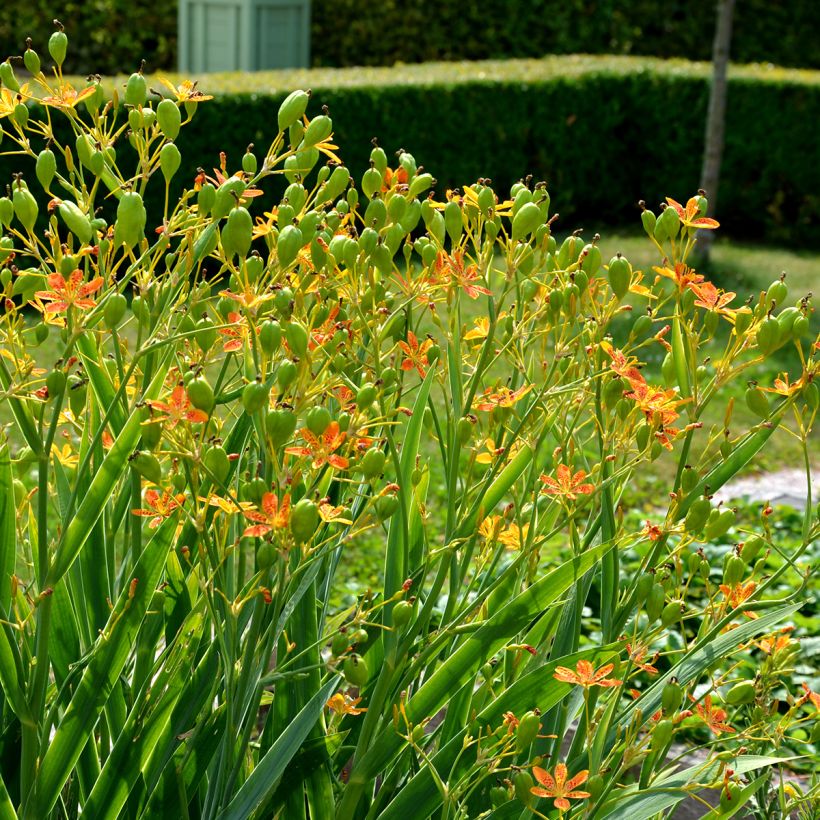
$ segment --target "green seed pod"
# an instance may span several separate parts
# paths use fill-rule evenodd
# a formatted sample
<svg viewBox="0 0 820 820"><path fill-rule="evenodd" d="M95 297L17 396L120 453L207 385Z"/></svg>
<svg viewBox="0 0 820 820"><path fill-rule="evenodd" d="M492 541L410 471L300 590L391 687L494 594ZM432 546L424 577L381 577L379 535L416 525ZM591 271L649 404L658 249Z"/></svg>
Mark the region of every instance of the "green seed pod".
<svg viewBox="0 0 820 820"><path fill-rule="evenodd" d="M651 750L656 754L661 753L668 745L671 740L674 728L673 722L668 719L661 719L655 726L652 731Z"/></svg>
<svg viewBox="0 0 820 820"><path fill-rule="evenodd" d="M295 363L288 361L284 361L279 366L277 373L277 383L281 391L285 390L296 380L298 373L298 369Z"/></svg>
<svg viewBox="0 0 820 820"><path fill-rule="evenodd" d="M510 800L508 790L503 786L497 785L491 787L489 791L490 801L493 808L498 808Z"/></svg>
<svg viewBox="0 0 820 820"><path fill-rule="evenodd" d="M138 451L130 462L138 474L151 483L159 485L162 480L162 473L160 464L156 456L149 452L143 451Z"/></svg>
<svg viewBox="0 0 820 820"><path fill-rule="evenodd" d="M158 105L156 111L156 117L158 126L165 137L169 140L175 140L180 131L181 125L181 113L179 107L173 100L167 99L163 99Z"/></svg>
<svg viewBox="0 0 820 820"><path fill-rule="evenodd" d="M148 87L145 77L139 72L135 72L129 78L126 84L125 95L125 104L141 109L147 100L148 92Z"/></svg>
<svg viewBox="0 0 820 820"><path fill-rule="evenodd" d="M144 237L144 231L147 219L147 213L141 197L139 193L132 191L124 194L119 201L117 211L117 216L115 224L115 241L117 245L126 244L129 248L139 243Z"/></svg>
<svg viewBox="0 0 820 820"><path fill-rule="evenodd" d="M68 40L66 35L60 25L59 30L52 33L48 42L48 51L58 68L62 66L67 52Z"/></svg>
<svg viewBox="0 0 820 820"><path fill-rule="evenodd" d="M218 333L214 326L213 321L207 316L203 316L196 324L196 335L194 338L201 351L205 353L211 348L217 339Z"/></svg>
<svg viewBox="0 0 820 820"><path fill-rule="evenodd" d="M246 385L242 393L242 402L245 412L249 415L253 415L267 405L270 391L261 381L254 381Z"/></svg>
<svg viewBox="0 0 820 820"><path fill-rule="evenodd" d="M662 707L664 714L670 715L678 711L681 707L683 695L681 687L677 679L673 677L664 685L662 692Z"/></svg>
<svg viewBox="0 0 820 820"><path fill-rule="evenodd" d="M604 778L600 775L592 775L584 785L584 788L589 794L590 805L594 805L595 803L602 794L604 790L605 784Z"/></svg>
<svg viewBox="0 0 820 820"><path fill-rule="evenodd" d="M272 445L276 448L280 447L290 440L296 428L297 423L297 419L295 414L289 410L281 409L276 409L267 413L265 421L265 428Z"/></svg>
<svg viewBox="0 0 820 820"><path fill-rule="evenodd" d="M677 236L680 226L680 218L675 208L669 206L663 210L655 225L654 232L654 236L659 243L663 243L667 239L673 239Z"/></svg>
<svg viewBox="0 0 820 820"><path fill-rule="evenodd" d="M353 653L345 659L343 666L343 673L345 678L348 683L358 688L364 687L369 679L369 671L365 659L356 653Z"/></svg>
<svg viewBox="0 0 820 820"><path fill-rule="evenodd" d="M527 711L521 718L518 726L516 730L516 751L520 754L530 747L535 740L540 729L540 718L539 714L533 711Z"/></svg>
<svg viewBox="0 0 820 820"><path fill-rule="evenodd" d="M731 705L737 705L753 703L756 696L755 684L751 681L742 681L732 686L725 695L725 702Z"/></svg>
<svg viewBox="0 0 820 820"><path fill-rule="evenodd" d="M399 503L397 496L393 493L389 493L378 497L375 502L375 511L380 520L384 521L388 519L397 511Z"/></svg>
<svg viewBox="0 0 820 820"><path fill-rule="evenodd" d="M215 399L213 389L203 374L191 379L186 388L188 397L193 407L207 413L211 412L215 405Z"/></svg>
<svg viewBox="0 0 820 820"><path fill-rule="evenodd" d="M691 491L696 485L699 479L698 472L688 465L685 466L681 476L681 488L687 493Z"/></svg>
<svg viewBox="0 0 820 820"><path fill-rule="evenodd" d="M159 156L160 166L167 185L173 177L178 171L181 164L181 155L179 150L173 142L167 142L162 148Z"/></svg>
<svg viewBox="0 0 820 820"><path fill-rule="evenodd" d="M681 618L684 611L684 606L682 601L676 599L669 602L663 609L661 615L661 621L664 627L670 626L678 622Z"/></svg>
<svg viewBox="0 0 820 820"><path fill-rule="evenodd" d="M780 326L776 318L770 317L762 322L757 331L757 335L756 339L758 348L763 355L767 355L778 347L780 342Z"/></svg>
<svg viewBox="0 0 820 820"><path fill-rule="evenodd" d="M522 803L527 806L531 804L534 796L531 791L534 785L534 781L531 774L526 770L520 768L513 776L513 782L516 798Z"/></svg>
<svg viewBox="0 0 820 820"><path fill-rule="evenodd" d="M351 648L351 642L347 633L343 628L343 630L335 634L331 642L331 650L333 655L338 656L343 654Z"/></svg>
<svg viewBox="0 0 820 820"><path fill-rule="evenodd" d="M646 609L648 618L651 624L658 620L664 608L665 595L665 591L662 585L658 583L653 583L646 601Z"/></svg>
<svg viewBox="0 0 820 820"><path fill-rule="evenodd" d="M205 453L203 459L203 464L218 486L223 486L230 473L230 462L224 448L220 445L216 445L209 448Z"/></svg>
<svg viewBox="0 0 820 820"><path fill-rule="evenodd" d="M32 231L36 222L39 211L37 201L28 189L19 184L14 186L12 197L14 210L16 217L28 232Z"/></svg>
<svg viewBox="0 0 820 820"><path fill-rule="evenodd" d="M312 537L318 526L319 522L319 516L318 509L315 503L308 499L303 499L291 508L290 523L290 530L297 542L303 543L308 541Z"/></svg>
<svg viewBox="0 0 820 820"><path fill-rule="evenodd" d="M92 228L88 216L74 203L69 201L65 201L60 204L58 209L60 214L70 231L75 234L82 244L87 244L91 241L92 235Z"/></svg>
<svg viewBox="0 0 820 820"><path fill-rule="evenodd" d="M721 789L719 803L721 812L726 812L737 807L740 797L740 789L737 784L732 781L728 781Z"/></svg>
<svg viewBox="0 0 820 820"><path fill-rule="evenodd" d="M31 48L29 39L27 42L27 48L23 56L24 64L28 72L36 77L40 73L41 69L40 59L37 53Z"/></svg>
<svg viewBox="0 0 820 820"><path fill-rule="evenodd" d="M0 63L0 83L11 91L16 93L20 91L20 87L10 62L8 59Z"/></svg>
<svg viewBox="0 0 820 820"><path fill-rule="evenodd" d="M332 120L326 115L318 115L311 120L305 130L300 148L305 149L310 148L327 139L332 134Z"/></svg>
<svg viewBox="0 0 820 820"><path fill-rule="evenodd" d="M408 601L398 601L393 607L391 614L393 626L399 630L409 623L413 614L413 605Z"/></svg>
<svg viewBox="0 0 820 820"><path fill-rule="evenodd" d="M203 215L210 213L214 205L216 196L216 190L211 183L204 183L199 191L197 195L197 205L199 213Z"/></svg>
<svg viewBox="0 0 820 820"><path fill-rule="evenodd" d="M702 498L694 502L690 507L686 515L684 523L686 531L692 534L696 534L702 530L706 524L712 511L711 504L708 499Z"/></svg>
<svg viewBox="0 0 820 820"><path fill-rule="evenodd" d="M237 176L233 176L221 184L216 191L214 202L211 210L213 219L221 219L229 214L232 209L236 207L237 203L237 198L241 198L247 186L243 180Z"/></svg>
<svg viewBox="0 0 820 820"><path fill-rule="evenodd" d="M280 231L277 242L277 252L280 265L283 270L288 269L296 259L303 243L302 232L295 226L291 225L287 225Z"/></svg>
<svg viewBox="0 0 820 820"><path fill-rule="evenodd" d="M797 307L787 307L778 315L777 319L779 330L779 340L785 340L791 337L793 333L794 322L802 315L800 311Z"/></svg>
<svg viewBox="0 0 820 820"><path fill-rule="evenodd" d="M525 202L515 214L512 221L512 237L514 241L523 241L529 238L537 228L543 221L540 208L534 202Z"/></svg>
<svg viewBox="0 0 820 820"><path fill-rule="evenodd" d="M432 175L428 173L422 173L422 174L415 176L410 183L408 193L411 198L417 197L431 188L434 182Z"/></svg>
<svg viewBox="0 0 820 820"><path fill-rule="evenodd" d="M772 302L777 306L783 305L788 296L788 287L783 279L777 279L771 283L766 292L764 304L767 310L771 308Z"/></svg>
<svg viewBox="0 0 820 820"><path fill-rule="evenodd" d="M324 407L320 406L316 406L309 409L305 418L305 423L308 430L318 437L322 435L331 423L332 419L330 412Z"/></svg>
<svg viewBox="0 0 820 820"><path fill-rule="evenodd" d="M384 452L379 449L374 447L365 452L360 463L360 469L366 479L372 479L378 477L383 472L386 460Z"/></svg>
<svg viewBox="0 0 820 820"><path fill-rule="evenodd" d="M807 337L810 326L810 324L808 316L801 314L793 322L791 330L791 337L795 339L801 339Z"/></svg>
<svg viewBox="0 0 820 820"><path fill-rule="evenodd" d="M107 298L103 310L103 315L104 321L107 327L112 330L118 326L124 317L127 307L127 299L123 294L116 292L110 294Z"/></svg>
<svg viewBox="0 0 820 820"><path fill-rule="evenodd" d="M727 533L730 528L734 525L736 516L734 510L730 509L725 509L716 518L709 521L706 526L704 535L706 539L710 541L720 537Z"/></svg>
<svg viewBox="0 0 820 820"><path fill-rule="evenodd" d="M582 270L589 277L593 277L600 270L602 263L602 257L600 249L593 242L584 246L581 255L582 260L581 265Z"/></svg>
<svg viewBox="0 0 820 820"><path fill-rule="evenodd" d="M730 553L724 566L723 578L726 585L733 587L741 581L746 571L746 562L739 556L733 552Z"/></svg>
<svg viewBox="0 0 820 820"><path fill-rule="evenodd" d="M0 222L5 228L9 227L14 217L14 206L11 199L7 197L2 197L0 200Z"/></svg>
<svg viewBox="0 0 820 820"><path fill-rule="evenodd" d="M50 187L56 173L57 167L55 154L50 149L46 148L38 155L36 162L35 170L37 178L44 190L50 192Z"/></svg>
<svg viewBox="0 0 820 820"><path fill-rule="evenodd" d="M252 241L253 221L247 209L241 206L237 206L230 213L226 223L222 229L221 234L223 250L228 258L232 258L236 256L243 258L248 254Z"/></svg>
<svg viewBox="0 0 820 820"><path fill-rule="evenodd" d="M281 326L278 321L274 320L265 321L260 329L259 339L262 349L268 356L272 356L279 348L281 344L282 336Z"/></svg>
<svg viewBox="0 0 820 820"><path fill-rule="evenodd" d="M651 210L646 209L641 212L641 219L644 230L650 237L654 235L654 231L656 224L656 216Z"/></svg>
<svg viewBox="0 0 820 820"><path fill-rule="evenodd" d="M763 539L757 536L752 536L742 545L740 556L747 564L753 564L765 546Z"/></svg>
<svg viewBox="0 0 820 820"><path fill-rule="evenodd" d="M253 146L249 146L241 161L243 171L250 176L252 176L256 174L258 167L258 162L256 157L250 149Z"/></svg>
<svg viewBox="0 0 820 820"><path fill-rule="evenodd" d="M451 200L445 205L444 212L445 230L454 246L460 240L463 230L463 222L462 209L456 200Z"/></svg>
<svg viewBox="0 0 820 820"><path fill-rule="evenodd" d="M619 301L623 299L628 291L631 280L632 272L631 266L627 259L619 253L610 260L608 271L609 282L612 290Z"/></svg>
<svg viewBox="0 0 820 820"><path fill-rule="evenodd" d="M654 574L646 572L641 575L636 586L636 604L638 607L642 606L647 599L652 589L654 582Z"/></svg>
<svg viewBox="0 0 820 820"><path fill-rule="evenodd" d="M302 324L294 320L292 320L284 325L285 338L289 348L293 355L301 358L306 355L308 348L308 332Z"/></svg>
<svg viewBox="0 0 820 820"><path fill-rule="evenodd" d="M46 385L49 398L55 398L61 395L64 391L66 386L67 378L63 370L56 369L49 372L46 378Z"/></svg>
<svg viewBox="0 0 820 820"><path fill-rule="evenodd" d="M309 92L301 90L297 90L290 93L280 106L277 117L279 132L287 131L291 126L299 121L305 113L310 96Z"/></svg>

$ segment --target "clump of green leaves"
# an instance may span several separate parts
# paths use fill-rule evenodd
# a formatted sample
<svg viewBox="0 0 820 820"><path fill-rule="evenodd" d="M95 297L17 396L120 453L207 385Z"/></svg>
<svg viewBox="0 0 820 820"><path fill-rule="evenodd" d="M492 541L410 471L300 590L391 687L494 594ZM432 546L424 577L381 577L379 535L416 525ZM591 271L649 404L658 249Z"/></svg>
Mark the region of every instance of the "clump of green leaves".
<svg viewBox="0 0 820 820"><path fill-rule="evenodd" d="M160 96L139 71L109 96L96 79L78 91L61 78L66 39L60 30L50 51L56 67L18 88L10 63L2 67L3 144L29 163L0 201L4 300L0 376L8 422L0 457L2 758L18 764L3 771L0 804L7 817L252 816L376 817L518 815L653 816L716 783L726 810L774 795L766 784L784 738L813 754L817 737L806 732L818 695L794 691L784 718L770 683L795 652L776 630L800 608L802 587L779 589L784 572L805 579L801 558L819 532L809 509L798 541L783 552L766 523L743 532L720 568L711 564L703 547L730 532L736 517L711 497L782 429L807 444L818 406L816 343L809 343L810 298L789 305L784 281L742 307L687 265L698 229L715 229L702 194L642 218L660 265L645 273L574 234L558 244L546 185L522 181L501 198L486 179L436 197L433 178L402 150L393 162L377 144L358 189L337 153L329 112L309 116L310 94L297 90L282 103L271 147L199 172L176 202L168 193L182 161L174 140L208 98L187 82ZM701 416L745 370L785 345L798 351L802 371L776 379L753 427L733 430L731 400L720 429L704 427ZM367 532L379 531L384 583L340 611L334 584L352 545ZM654 520L635 528L619 502L637 472L661 456L671 464ZM675 772L668 749L693 724L708 737L709 763ZM664 386L643 377L640 358L662 348ZM165 185L163 212L148 213L143 197L148 185ZM285 189L273 211L259 214L254 201L276 184ZM701 351L726 321L725 350L705 361ZM56 144L50 122L66 116L74 144ZM761 652L762 674L752 678L737 657ZM620 570L623 556L644 556L631 581ZM780 790L784 813L811 798ZM36 93L47 113L31 117L27 105ZM434 461L446 492L430 492ZM772 572L763 559L772 549L783 554Z"/></svg>

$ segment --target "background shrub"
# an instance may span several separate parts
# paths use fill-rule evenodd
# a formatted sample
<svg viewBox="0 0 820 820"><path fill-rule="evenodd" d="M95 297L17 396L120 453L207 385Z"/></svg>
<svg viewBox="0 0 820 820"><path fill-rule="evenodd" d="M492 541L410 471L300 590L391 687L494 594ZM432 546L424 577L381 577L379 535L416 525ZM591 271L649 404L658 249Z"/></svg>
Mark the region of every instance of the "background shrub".
<svg viewBox="0 0 820 820"><path fill-rule="evenodd" d="M624 54L709 59L714 28L715 3L668 0L660 5L650 0L592 0L495 0L491 3L467 0L454 3L420 0L312 0L311 52L314 66L387 65L435 60L541 57L546 54ZM144 54L153 69L171 69L176 65L177 3L117 0L68 0L58 6L51 0L0 5L0 47L4 53L22 53L19 32L27 32L43 52L55 15L84 37L74 37L66 69L78 72L113 73L132 70L134 55ZM786 66L820 67L820 50L805 46L820 38L820 20L814 0L773 3L768 0L747 0L736 9L731 58L738 62L764 61Z"/></svg>
<svg viewBox="0 0 820 820"><path fill-rule="evenodd" d="M437 64L387 69L361 69L209 75L201 85L218 98L198 111L194 128L186 129L179 142L187 165L177 179L189 186L198 166L215 167L220 149L227 152L231 170L238 167L249 138L260 146L269 143L279 102L292 88L313 88L312 113L327 103L333 116L337 143L346 145L345 159L357 179L366 168L373 136L390 154L404 147L439 180L439 190L487 175L500 192L527 173L548 181L561 231L583 225L591 236L603 218L614 224L634 223L639 198L655 204L667 193L682 195L698 187L708 89L709 65L641 58L557 57L544 60ZM718 216L728 234L804 245L820 242L820 169L814 124L820 120L820 74L748 67L733 69L730 83L725 153ZM27 170L28 159L1 157L0 182L8 182L12 171ZM121 139L118 150L131 151ZM241 128L225 128L225 123L241 124ZM599 222L586 224L593 213Z"/></svg>

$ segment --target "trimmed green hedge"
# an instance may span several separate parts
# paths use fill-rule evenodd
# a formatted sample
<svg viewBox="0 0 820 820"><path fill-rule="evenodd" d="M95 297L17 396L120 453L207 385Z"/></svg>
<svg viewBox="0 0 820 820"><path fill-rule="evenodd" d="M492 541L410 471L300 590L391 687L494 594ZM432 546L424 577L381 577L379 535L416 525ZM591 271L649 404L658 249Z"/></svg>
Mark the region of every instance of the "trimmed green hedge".
<svg viewBox="0 0 820 820"><path fill-rule="evenodd" d="M0 4L0 60L12 55L23 55L26 37L31 37L34 49L39 52L45 65L48 61L47 42L55 28L52 21L56 16L63 23L70 40L65 70L78 73L96 73L109 74L135 70L143 57L151 70L176 68L177 48L177 2L165 0L59 0L13 0Z"/></svg>
<svg viewBox="0 0 820 820"><path fill-rule="evenodd" d="M322 70L206 76L200 86L217 98L199 106L193 125L182 131L179 141L185 164L181 176L189 185L197 166L216 167L220 149L228 153L230 170L238 168L247 143L254 142L261 151L275 137L277 106L290 89L313 88L311 111L328 104L341 154L356 176L365 171L374 135L389 153L404 147L439 180L439 190L489 176L501 193L526 173L548 182L561 231L583 226L590 235L600 226L592 218L617 225L637 224L639 198L655 204L665 195L683 199L698 188L709 73L707 64L632 58L556 57L542 60L417 65L394 69ZM806 245L820 242L820 158L815 124L820 121L820 73L749 66L731 71L725 156L718 217L730 235ZM21 162L4 159L0 179L5 181Z"/></svg>
<svg viewBox="0 0 820 820"><path fill-rule="evenodd" d="M315 66L389 65L439 60L540 57L546 54L631 54L709 60L714 29L716 0L630 0L458 0L312 0L311 52ZM65 23L72 41L67 64L69 71L111 73L129 70L144 56L153 70L167 70L176 66L177 2L149 0L64 0L59 5L50 0L0 3L0 54L22 54L25 36L33 37L35 48L44 53L55 15ZM820 19L816 0L791 0L787 3L768 0L744 0L736 6L731 58L739 63L761 61L782 65L820 68Z"/></svg>
<svg viewBox="0 0 820 820"><path fill-rule="evenodd" d="M315 66L391 65L397 62L524 57L540 57L546 54L628 54L710 60L715 24L716 0L543 0L460 0L454 3L437 0L312 0L312 53ZM820 67L820 50L813 46L820 38L820 16L816 0L791 0L785 3L768 0L744 0L735 4L732 58L739 63L765 61L786 66Z"/></svg>

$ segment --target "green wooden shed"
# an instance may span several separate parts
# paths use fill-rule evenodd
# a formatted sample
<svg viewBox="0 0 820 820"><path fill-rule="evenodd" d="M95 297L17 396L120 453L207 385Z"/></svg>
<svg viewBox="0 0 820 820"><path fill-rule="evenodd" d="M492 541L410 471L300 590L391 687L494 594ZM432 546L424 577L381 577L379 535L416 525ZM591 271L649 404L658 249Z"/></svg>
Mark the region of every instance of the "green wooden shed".
<svg viewBox="0 0 820 820"><path fill-rule="evenodd" d="M250 71L308 66L310 54L310 0L179 0L178 25L179 72L184 73L202 73L224 71Z"/></svg>

